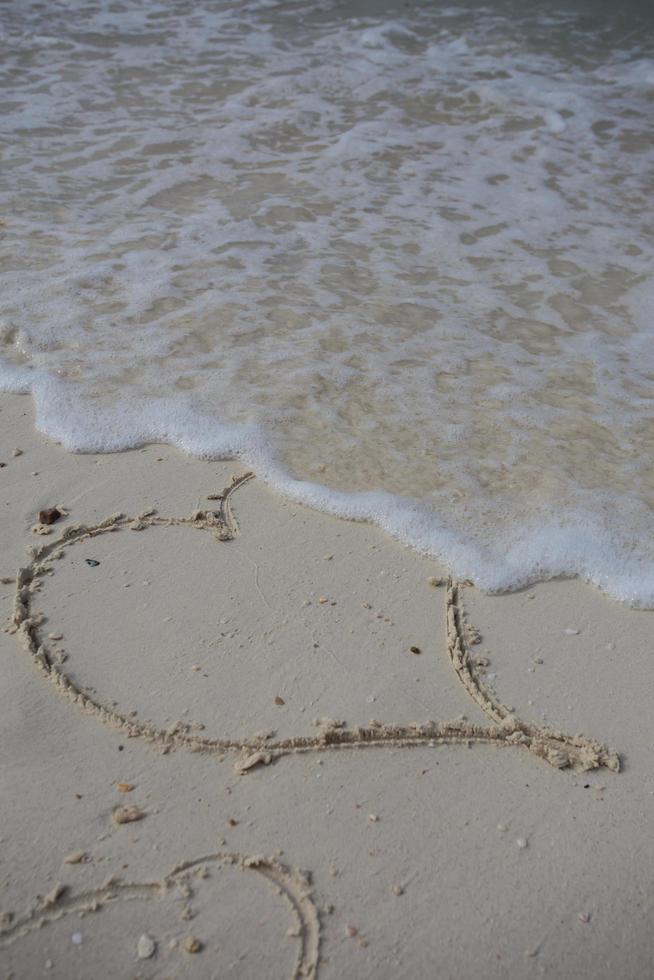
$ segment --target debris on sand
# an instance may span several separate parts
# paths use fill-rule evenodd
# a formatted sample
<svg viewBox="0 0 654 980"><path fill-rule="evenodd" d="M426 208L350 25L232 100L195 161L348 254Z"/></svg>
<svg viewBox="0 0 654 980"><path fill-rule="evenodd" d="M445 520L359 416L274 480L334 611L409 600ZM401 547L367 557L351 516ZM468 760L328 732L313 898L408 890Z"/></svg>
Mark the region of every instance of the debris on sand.
<svg viewBox="0 0 654 980"><path fill-rule="evenodd" d="M32 526L32 533L39 535L48 535L52 533L52 528L49 526L42 523L39 523Z"/></svg>
<svg viewBox="0 0 654 980"><path fill-rule="evenodd" d="M73 865L82 863L86 863L88 860L88 855L83 851L79 850L73 852L69 854L64 857L64 863L66 864Z"/></svg>
<svg viewBox="0 0 654 980"><path fill-rule="evenodd" d="M39 513L39 523L46 525L51 525L57 522L63 515L57 507L52 507L50 508L42 509Z"/></svg>
<svg viewBox="0 0 654 980"><path fill-rule="evenodd" d="M261 765L269 765L272 761L272 754L261 750L258 750L246 757L235 762L233 768L237 774L242 775L256 766Z"/></svg>
<svg viewBox="0 0 654 980"><path fill-rule="evenodd" d="M202 950L203 946L202 942L197 937L190 935L184 940L183 945L184 950L189 953L194 954L198 953Z"/></svg>
<svg viewBox="0 0 654 980"><path fill-rule="evenodd" d="M137 805L130 805L126 806L119 806L114 809L112 814L112 818L115 824L120 825L129 823L139 821L146 816L145 812Z"/></svg>
<svg viewBox="0 0 654 980"><path fill-rule="evenodd" d="M139 939L137 946L137 955L139 959L148 959L153 956L156 950L156 942L151 937L146 934L142 934Z"/></svg>

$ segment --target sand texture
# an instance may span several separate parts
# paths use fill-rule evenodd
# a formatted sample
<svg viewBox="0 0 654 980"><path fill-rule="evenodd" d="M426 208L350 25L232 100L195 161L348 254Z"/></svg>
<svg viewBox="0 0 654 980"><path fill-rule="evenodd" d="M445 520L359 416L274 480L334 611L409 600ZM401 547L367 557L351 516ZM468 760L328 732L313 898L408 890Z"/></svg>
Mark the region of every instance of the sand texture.
<svg viewBox="0 0 654 980"><path fill-rule="evenodd" d="M641 980L653 974L654 822L652 614L626 609L578 581L551 581L508 596L487 596L367 525L340 521L281 499L237 462L194 461L163 445L106 456L69 455L34 432L30 399L3 395L0 402L1 601L0 770L0 978L122 978L424 978L483 980L541 977Z"/></svg>

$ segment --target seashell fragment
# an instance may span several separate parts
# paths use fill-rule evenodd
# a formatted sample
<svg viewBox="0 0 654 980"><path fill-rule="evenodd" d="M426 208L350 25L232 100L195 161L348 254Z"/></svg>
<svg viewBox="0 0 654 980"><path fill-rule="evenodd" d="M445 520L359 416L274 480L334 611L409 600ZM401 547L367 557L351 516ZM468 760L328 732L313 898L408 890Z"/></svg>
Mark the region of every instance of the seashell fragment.
<svg viewBox="0 0 654 980"><path fill-rule="evenodd" d="M69 854L64 857L64 863L66 864L73 865L82 863L86 863L88 860L88 855L83 851L79 850L73 852Z"/></svg>
<svg viewBox="0 0 654 980"><path fill-rule="evenodd" d="M139 821L146 816L145 812L137 805L130 805L126 806L119 806L114 809L112 814L112 818L115 824L120 825L129 823Z"/></svg>
<svg viewBox="0 0 654 980"><path fill-rule="evenodd" d="M138 940L137 949L137 957L140 959L148 959L152 957L156 950L156 942L151 937L146 934L142 934Z"/></svg>

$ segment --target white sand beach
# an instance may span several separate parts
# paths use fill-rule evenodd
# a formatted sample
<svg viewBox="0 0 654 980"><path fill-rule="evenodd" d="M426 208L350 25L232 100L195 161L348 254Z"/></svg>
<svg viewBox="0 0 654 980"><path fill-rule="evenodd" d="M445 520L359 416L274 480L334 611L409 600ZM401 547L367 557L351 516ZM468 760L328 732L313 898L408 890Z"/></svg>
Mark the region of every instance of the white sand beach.
<svg viewBox="0 0 654 980"><path fill-rule="evenodd" d="M447 626L445 571L366 524L338 520L275 496L259 478L244 482L225 500L208 500L245 473L239 462L204 462L159 445L112 455L70 455L34 431L31 399L5 394L0 401L1 598L6 628L1 634L0 736L0 961L5 979L106 977L413 978L516 980L535 977L642 980L651 974L654 951L652 932L653 714L652 613L625 608L577 580L555 580L495 598L463 583L459 588L459 670ZM503 728L471 696L490 689L491 703L513 709ZM68 512L41 534L34 532L40 510L58 505ZM619 754L620 770L578 767L615 760L592 740Z"/></svg>

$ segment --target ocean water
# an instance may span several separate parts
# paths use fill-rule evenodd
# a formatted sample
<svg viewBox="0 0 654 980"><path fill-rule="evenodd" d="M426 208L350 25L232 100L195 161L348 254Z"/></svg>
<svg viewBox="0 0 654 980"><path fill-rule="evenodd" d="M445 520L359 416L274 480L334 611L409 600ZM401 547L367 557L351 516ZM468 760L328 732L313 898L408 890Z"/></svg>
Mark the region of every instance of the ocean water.
<svg viewBox="0 0 654 980"><path fill-rule="evenodd" d="M654 607L654 490L653 215L654 7L596 2L379 3L338 0L6 0L0 4L0 388L33 392L39 428L72 451L112 451L160 440L209 458L240 456L283 493L336 514L373 521L487 590L502 591L555 575L578 575L630 605Z"/></svg>

